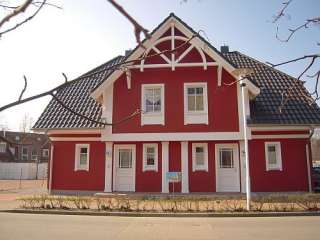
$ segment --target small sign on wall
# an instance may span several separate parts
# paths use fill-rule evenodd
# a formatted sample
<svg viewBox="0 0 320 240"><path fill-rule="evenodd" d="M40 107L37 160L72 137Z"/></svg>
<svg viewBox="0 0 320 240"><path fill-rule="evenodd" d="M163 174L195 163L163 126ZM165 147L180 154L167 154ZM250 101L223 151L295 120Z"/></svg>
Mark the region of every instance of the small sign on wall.
<svg viewBox="0 0 320 240"><path fill-rule="evenodd" d="M166 175L167 181L171 183L181 182L182 178L182 173L180 172L167 172Z"/></svg>

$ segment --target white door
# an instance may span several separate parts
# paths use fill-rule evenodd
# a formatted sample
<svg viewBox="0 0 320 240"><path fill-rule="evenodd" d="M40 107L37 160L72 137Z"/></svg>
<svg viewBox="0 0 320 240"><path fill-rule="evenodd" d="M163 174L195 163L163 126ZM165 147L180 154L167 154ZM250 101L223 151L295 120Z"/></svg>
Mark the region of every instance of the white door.
<svg viewBox="0 0 320 240"><path fill-rule="evenodd" d="M135 191L135 164L136 152L135 145L115 145L115 147L114 152L115 150L114 159L114 176L113 187L114 191Z"/></svg>
<svg viewBox="0 0 320 240"><path fill-rule="evenodd" d="M240 180L239 167L239 163L238 144L216 144L215 150L216 168L216 192L240 192Z"/></svg>

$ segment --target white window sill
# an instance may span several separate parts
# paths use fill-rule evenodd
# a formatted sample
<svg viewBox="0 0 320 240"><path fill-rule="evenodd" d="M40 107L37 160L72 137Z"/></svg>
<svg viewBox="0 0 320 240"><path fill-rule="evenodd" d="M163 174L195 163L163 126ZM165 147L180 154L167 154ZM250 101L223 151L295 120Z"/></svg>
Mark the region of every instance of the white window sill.
<svg viewBox="0 0 320 240"><path fill-rule="evenodd" d="M283 171L282 168L269 168L265 171Z"/></svg>
<svg viewBox="0 0 320 240"><path fill-rule="evenodd" d="M192 170L194 171L192 172L208 172L208 169L204 168L197 168Z"/></svg>

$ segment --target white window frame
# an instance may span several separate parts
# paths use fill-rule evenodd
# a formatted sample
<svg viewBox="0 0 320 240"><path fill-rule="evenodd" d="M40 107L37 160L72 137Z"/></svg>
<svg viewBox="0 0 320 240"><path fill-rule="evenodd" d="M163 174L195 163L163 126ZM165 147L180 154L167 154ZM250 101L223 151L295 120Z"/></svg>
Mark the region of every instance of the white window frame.
<svg viewBox="0 0 320 240"><path fill-rule="evenodd" d="M154 171L158 172L158 145L157 143L151 144L153 143L149 143L147 144L143 144L143 172L148 171ZM148 166L147 163L147 149L148 147L152 147L155 148L155 164L152 166Z"/></svg>
<svg viewBox="0 0 320 240"><path fill-rule="evenodd" d="M90 144L76 144L75 149L75 169L73 170L77 171L82 170L89 171L90 154ZM82 148L87 148L87 152L88 156L87 163L86 165L80 165L80 149Z"/></svg>
<svg viewBox="0 0 320 240"><path fill-rule="evenodd" d="M192 143L192 170L193 172L198 171L204 171L208 172L208 144L206 143ZM203 147L204 149L204 165L202 166L197 165L196 162L196 147Z"/></svg>
<svg viewBox="0 0 320 240"><path fill-rule="evenodd" d="M282 160L281 147L281 143L279 142L265 142L265 151L266 169L268 171L273 171L275 170L282 171ZM269 160L268 149L269 146L275 146L276 152L276 157L277 163L272 165L269 164Z"/></svg>
<svg viewBox="0 0 320 240"><path fill-rule="evenodd" d="M27 147L22 147L21 154L21 158L23 161L27 161L29 157L29 148ZM26 154L22 153L25 152L22 150L26 149L27 151L27 153ZM26 159L22 159L25 157L26 157Z"/></svg>
<svg viewBox="0 0 320 240"><path fill-rule="evenodd" d="M42 149L42 157L48 158L49 156L49 149Z"/></svg>
<svg viewBox="0 0 320 240"><path fill-rule="evenodd" d="M32 149L31 152L31 160L33 161L37 161L38 159L38 153L36 149ZM34 153L34 150L36 154L32 154Z"/></svg>
<svg viewBox="0 0 320 240"><path fill-rule="evenodd" d="M164 95L165 88L164 84L142 84L141 87L141 108L143 112L141 116L141 125L150 125L159 124L164 125L165 123L164 117L165 107L165 93ZM146 112L146 101L145 103L146 98L145 97L146 89L150 89L151 88L160 88L161 90L161 111L157 112Z"/></svg>
<svg viewBox="0 0 320 240"><path fill-rule="evenodd" d="M1 149L0 153L6 153L6 142L0 142L1 147L0 148ZM3 148L3 152L2 150Z"/></svg>
<svg viewBox="0 0 320 240"><path fill-rule="evenodd" d="M207 83L205 82L192 82L190 83L184 83L184 90L183 88L184 94L184 123L185 125L190 124L208 124L208 100L207 87ZM194 88L198 87L202 87L203 89L203 102L204 110L200 111L189 111L188 108L188 88L190 88L190 87Z"/></svg>

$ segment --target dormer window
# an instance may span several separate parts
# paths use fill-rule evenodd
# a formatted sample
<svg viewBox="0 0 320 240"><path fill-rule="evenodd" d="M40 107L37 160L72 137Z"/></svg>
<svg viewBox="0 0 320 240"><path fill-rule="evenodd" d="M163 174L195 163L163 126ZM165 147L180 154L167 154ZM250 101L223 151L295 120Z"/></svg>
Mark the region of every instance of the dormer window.
<svg viewBox="0 0 320 240"><path fill-rule="evenodd" d="M164 125L164 84L142 84L141 97L141 107L143 111L143 113L141 119L141 125L157 124L161 124Z"/></svg>

